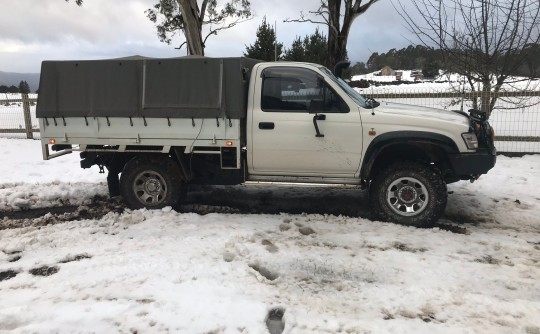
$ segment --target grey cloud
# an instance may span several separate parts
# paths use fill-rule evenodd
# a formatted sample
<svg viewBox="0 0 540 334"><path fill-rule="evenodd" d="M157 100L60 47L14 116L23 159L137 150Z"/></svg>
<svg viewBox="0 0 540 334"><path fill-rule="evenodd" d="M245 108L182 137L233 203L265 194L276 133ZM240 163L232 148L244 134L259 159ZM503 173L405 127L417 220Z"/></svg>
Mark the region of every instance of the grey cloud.
<svg viewBox="0 0 540 334"><path fill-rule="evenodd" d="M156 0L86 0L83 7L60 0L1 0L2 18L0 22L0 71L35 72L39 71L40 62L45 59L90 59L116 57L137 54L159 57L185 55L185 50L175 50L173 46L169 46L158 41L153 23L147 19L144 10L152 6ZM207 54L211 56L240 56L245 50L245 46L254 43L256 30L265 15L270 23L277 21L278 29L278 40L289 47L296 35L303 36L314 32L316 25L307 23L283 23L283 19L299 17L300 11L306 12L316 9L319 2L313 0L283 1L274 1L252 0L252 7L256 14L254 19L222 32L217 36L210 37L207 43ZM392 47L400 47L409 44L401 34L406 33L401 21L388 0L382 0L354 22L349 41L349 57L354 61L365 61L372 51L384 52ZM178 45L184 40L180 37L173 42ZM326 33L326 27L320 26L321 30Z"/></svg>

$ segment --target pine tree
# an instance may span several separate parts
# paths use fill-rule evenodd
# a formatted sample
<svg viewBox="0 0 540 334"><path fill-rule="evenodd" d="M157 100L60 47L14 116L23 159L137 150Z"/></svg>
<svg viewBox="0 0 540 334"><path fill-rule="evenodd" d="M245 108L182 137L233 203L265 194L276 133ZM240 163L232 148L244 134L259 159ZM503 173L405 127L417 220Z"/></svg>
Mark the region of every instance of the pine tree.
<svg viewBox="0 0 540 334"><path fill-rule="evenodd" d="M268 61L274 61L276 53L276 42L277 44L277 60L282 58L283 43L277 43L275 31L267 22L265 16L260 26L258 27L256 35L257 38L254 44L246 47L246 51L244 52L244 56L246 57Z"/></svg>
<svg viewBox="0 0 540 334"><path fill-rule="evenodd" d="M324 64L327 62L328 54L328 48L326 36L321 34L318 28L317 28L314 34L305 36L303 40L298 36L296 38L293 42L291 49L286 50L284 59L290 61L300 61L320 64Z"/></svg>
<svg viewBox="0 0 540 334"><path fill-rule="evenodd" d="M25 94L27 94L31 91L28 83L26 82L28 81L20 81L18 88L20 93Z"/></svg>
<svg viewBox="0 0 540 334"><path fill-rule="evenodd" d="M366 68L366 64L363 62L357 62L350 68L350 72L351 76L355 75L364 74L368 73L368 69Z"/></svg>
<svg viewBox="0 0 540 334"><path fill-rule="evenodd" d="M305 57L306 55L305 61L313 63L322 64L326 64L328 57L328 49L327 38L319 32L318 27L313 35L305 37L304 41Z"/></svg>
<svg viewBox="0 0 540 334"><path fill-rule="evenodd" d="M422 67L422 73L424 77L429 78L434 78L438 76L439 74L439 65L436 61L432 60L428 62Z"/></svg>
<svg viewBox="0 0 540 334"><path fill-rule="evenodd" d="M284 60L291 61L305 61L305 52L304 45L300 37L298 35L295 40L293 42L291 48L286 50L285 53Z"/></svg>
<svg viewBox="0 0 540 334"><path fill-rule="evenodd" d="M8 87L8 93L19 93L19 88L14 85L10 85L12 86Z"/></svg>

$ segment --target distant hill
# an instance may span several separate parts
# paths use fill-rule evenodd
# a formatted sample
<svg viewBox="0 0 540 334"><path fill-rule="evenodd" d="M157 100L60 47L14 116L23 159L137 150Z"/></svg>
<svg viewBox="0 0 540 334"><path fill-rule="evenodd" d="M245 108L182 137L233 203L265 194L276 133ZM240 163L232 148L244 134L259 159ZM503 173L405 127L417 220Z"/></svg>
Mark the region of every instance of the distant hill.
<svg viewBox="0 0 540 334"><path fill-rule="evenodd" d="M9 86L14 85L18 87L20 81L27 81L30 87L31 92L35 92L39 86L39 73L22 73L6 72L0 71L0 85L5 85Z"/></svg>

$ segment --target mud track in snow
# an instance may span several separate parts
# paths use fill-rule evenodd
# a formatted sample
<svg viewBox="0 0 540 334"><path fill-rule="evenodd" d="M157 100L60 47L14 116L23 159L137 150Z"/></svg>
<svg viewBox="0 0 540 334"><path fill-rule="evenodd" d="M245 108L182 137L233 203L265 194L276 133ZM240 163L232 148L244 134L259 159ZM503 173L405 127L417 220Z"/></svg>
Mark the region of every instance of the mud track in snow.
<svg viewBox="0 0 540 334"><path fill-rule="evenodd" d="M339 215L371 219L372 215L368 203L368 191L352 188L310 187L284 186L191 186L181 212L188 212L197 213L202 215L212 213L269 214L289 213L294 214L322 214ZM120 198L111 198L103 196L96 196L86 205L74 205L44 208L37 208L19 211L0 211L0 229L16 228L30 226L44 226L64 222L87 219L99 219L110 212L121 213L127 208ZM457 226L441 224L435 226L456 233L467 233L465 228Z"/></svg>
<svg viewBox="0 0 540 334"><path fill-rule="evenodd" d="M0 211L0 230L4 229L25 227L34 226L44 226L63 222L88 219L99 219L110 212L122 213L126 207L118 200L100 196L96 196L90 200L90 204L86 204L77 206L71 205L55 207L38 208L16 211Z"/></svg>

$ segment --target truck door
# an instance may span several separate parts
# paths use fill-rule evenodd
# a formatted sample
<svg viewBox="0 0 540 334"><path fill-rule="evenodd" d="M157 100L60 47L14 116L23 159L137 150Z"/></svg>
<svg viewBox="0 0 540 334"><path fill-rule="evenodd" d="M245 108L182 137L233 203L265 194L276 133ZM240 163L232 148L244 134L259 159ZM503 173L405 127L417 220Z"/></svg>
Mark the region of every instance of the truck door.
<svg viewBox="0 0 540 334"><path fill-rule="evenodd" d="M324 77L313 69L288 66L273 66L262 69L262 73L257 73L257 80L263 80L253 94L253 107L251 121L251 173L261 175L278 175L348 177L353 177L359 169L362 149L362 127L358 107L351 108L324 79Z"/></svg>

